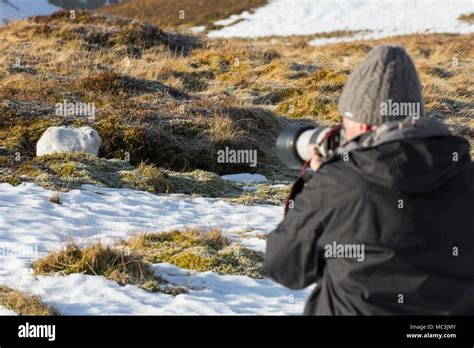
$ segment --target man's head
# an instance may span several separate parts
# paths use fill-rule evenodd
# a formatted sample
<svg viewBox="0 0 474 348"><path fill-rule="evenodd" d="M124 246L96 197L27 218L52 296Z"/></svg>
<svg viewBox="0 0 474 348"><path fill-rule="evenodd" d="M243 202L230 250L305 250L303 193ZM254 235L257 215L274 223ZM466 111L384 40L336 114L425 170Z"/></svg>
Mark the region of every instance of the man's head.
<svg viewBox="0 0 474 348"><path fill-rule="evenodd" d="M348 141L368 131L374 130L377 126L372 125L365 123L358 122L346 117L343 117L342 120L343 127L345 132L345 140Z"/></svg>
<svg viewBox="0 0 474 348"><path fill-rule="evenodd" d="M419 117L424 115L424 109L420 82L414 64L404 49L398 46L382 45L374 48L360 65L352 72L339 100L338 110L343 119L343 123L346 133L346 140L350 140L363 133L374 129L378 126L388 121L401 120L408 116Z"/></svg>

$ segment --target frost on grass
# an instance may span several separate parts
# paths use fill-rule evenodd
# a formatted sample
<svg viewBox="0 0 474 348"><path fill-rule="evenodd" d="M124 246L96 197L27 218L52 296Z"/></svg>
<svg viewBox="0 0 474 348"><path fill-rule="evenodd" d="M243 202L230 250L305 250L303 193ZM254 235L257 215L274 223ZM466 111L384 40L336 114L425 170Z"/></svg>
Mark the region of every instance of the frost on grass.
<svg viewBox="0 0 474 348"><path fill-rule="evenodd" d="M141 163L136 167L125 161L97 158L88 154L72 153L70 154L57 154L16 161L10 156L0 156L0 182L7 182L13 185L17 185L23 182L34 182L43 187L54 191L63 192L75 189L79 189L85 184L116 188L127 188L154 193L172 193L215 198L224 198L234 203L245 204L283 204L287 191L287 187L274 187L269 184L259 184L252 190L242 184L226 181L217 174L197 169L189 172L177 172L164 169L151 164ZM60 197L59 193L50 199L54 203L60 203Z"/></svg>
<svg viewBox="0 0 474 348"><path fill-rule="evenodd" d="M182 268L199 271L213 271L220 274L243 275L258 279L266 277L263 267L264 258L263 253L242 247L226 238L219 230L201 231L194 228L188 228L181 231L177 230L165 232L139 235L124 243L128 248L142 255L145 260L154 263L169 263Z"/></svg>

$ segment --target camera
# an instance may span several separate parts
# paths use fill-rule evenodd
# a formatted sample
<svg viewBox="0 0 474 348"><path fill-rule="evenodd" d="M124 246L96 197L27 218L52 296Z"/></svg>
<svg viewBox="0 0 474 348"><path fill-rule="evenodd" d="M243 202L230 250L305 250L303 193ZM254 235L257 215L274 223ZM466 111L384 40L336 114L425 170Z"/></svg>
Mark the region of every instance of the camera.
<svg viewBox="0 0 474 348"><path fill-rule="evenodd" d="M332 156L338 146L342 143L343 133L341 126L327 127L318 127L307 125L289 125L278 135L276 142L276 149L278 157L285 166L291 169L300 169L303 164L311 158L311 155L308 148L309 143L315 145L317 154L323 158L328 158Z"/></svg>

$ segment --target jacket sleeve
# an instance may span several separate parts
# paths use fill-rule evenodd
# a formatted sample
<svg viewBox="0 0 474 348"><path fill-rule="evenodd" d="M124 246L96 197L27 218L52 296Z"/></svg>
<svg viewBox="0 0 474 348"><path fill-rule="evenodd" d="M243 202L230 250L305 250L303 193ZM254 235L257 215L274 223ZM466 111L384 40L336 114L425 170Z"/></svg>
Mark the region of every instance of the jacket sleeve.
<svg viewBox="0 0 474 348"><path fill-rule="evenodd" d="M267 241L265 260L265 270L275 281L291 289L302 289L315 282L318 275L318 258L317 241L323 230L323 223L320 218L323 216L322 207L322 194L318 186L317 172L308 181L301 192L295 198L293 207L289 209L287 214L276 230L269 234Z"/></svg>

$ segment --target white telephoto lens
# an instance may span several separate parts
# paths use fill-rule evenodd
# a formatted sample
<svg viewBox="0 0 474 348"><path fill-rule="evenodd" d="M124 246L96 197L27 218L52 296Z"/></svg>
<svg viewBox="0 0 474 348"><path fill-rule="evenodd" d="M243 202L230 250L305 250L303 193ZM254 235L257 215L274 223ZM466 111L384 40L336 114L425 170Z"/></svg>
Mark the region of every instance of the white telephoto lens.
<svg viewBox="0 0 474 348"><path fill-rule="evenodd" d="M305 160L303 161L308 161L311 157L311 155L309 151L308 146L310 143L311 138L316 131L318 131L318 129L311 129L303 132L298 138L296 142L296 148L297 152L301 159Z"/></svg>

